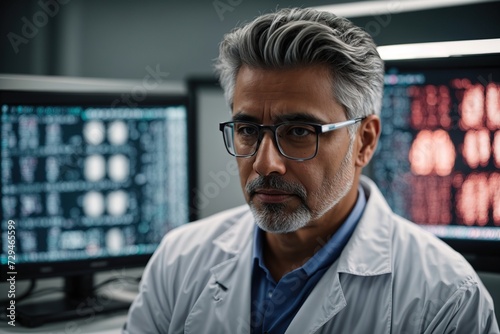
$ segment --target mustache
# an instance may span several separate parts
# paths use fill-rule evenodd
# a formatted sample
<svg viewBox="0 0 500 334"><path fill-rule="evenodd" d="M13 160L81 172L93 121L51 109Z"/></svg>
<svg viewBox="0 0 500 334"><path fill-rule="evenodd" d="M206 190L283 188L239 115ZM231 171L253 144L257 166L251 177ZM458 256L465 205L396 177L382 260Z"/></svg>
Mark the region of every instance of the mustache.
<svg viewBox="0 0 500 334"><path fill-rule="evenodd" d="M268 176L261 176L249 182L245 187L246 192L250 195L250 198L254 196L257 190L262 189L270 189L284 192L296 195L305 203L307 197L307 193L305 189L301 184L293 182L285 181L282 177L275 175L270 175Z"/></svg>

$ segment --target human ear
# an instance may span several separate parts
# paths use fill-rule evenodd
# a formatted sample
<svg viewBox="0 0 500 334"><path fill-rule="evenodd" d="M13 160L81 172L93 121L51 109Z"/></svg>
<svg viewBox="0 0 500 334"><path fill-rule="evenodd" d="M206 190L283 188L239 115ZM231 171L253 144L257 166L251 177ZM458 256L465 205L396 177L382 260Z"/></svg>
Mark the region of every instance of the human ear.
<svg viewBox="0 0 500 334"><path fill-rule="evenodd" d="M356 167L364 167L368 164L372 157L375 151L377 145L381 130L381 125L380 118L376 115L370 115L364 119L358 129L356 139L357 143L357 147L355 159L355 163Z"/></svg>

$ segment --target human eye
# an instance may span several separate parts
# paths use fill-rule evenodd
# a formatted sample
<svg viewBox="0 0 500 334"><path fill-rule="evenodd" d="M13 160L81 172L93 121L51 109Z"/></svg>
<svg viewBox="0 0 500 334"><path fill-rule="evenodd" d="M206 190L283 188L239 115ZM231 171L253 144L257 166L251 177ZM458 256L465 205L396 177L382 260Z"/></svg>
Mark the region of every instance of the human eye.
<svg viewBox="0 0 500 334"><path fill-rule="evenodd" d="M287 137L289 138L298 139L304 138L315 135L315 128L309 125L300 124L298 125L289 125L285 126L284 130L285 130L283 134Z"/></svg>
<svg viewBox="0 0 500 334"><path fill-rule="evenodd" d="M236 133L238 136L245 137L256 137L258 134L258 130L256 126L250 124L242 123L235 123L235 127Z"/></svg>

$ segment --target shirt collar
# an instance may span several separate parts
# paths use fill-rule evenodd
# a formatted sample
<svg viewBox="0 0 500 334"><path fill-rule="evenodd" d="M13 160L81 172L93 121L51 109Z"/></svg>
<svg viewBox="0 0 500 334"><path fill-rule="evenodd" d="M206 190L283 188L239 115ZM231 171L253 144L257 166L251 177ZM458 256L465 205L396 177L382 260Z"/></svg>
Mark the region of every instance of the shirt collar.
<svg viewBox="0 0 500 334"><path fill-rule="evenodd" d="M253 244L253 251L252 249L254 267L258 266L265 272L266 276L269 281L274 282L274 277L273 279L271 275L264 263L263 247L264 231L255 225L253 236L254 241Z"/></svg>

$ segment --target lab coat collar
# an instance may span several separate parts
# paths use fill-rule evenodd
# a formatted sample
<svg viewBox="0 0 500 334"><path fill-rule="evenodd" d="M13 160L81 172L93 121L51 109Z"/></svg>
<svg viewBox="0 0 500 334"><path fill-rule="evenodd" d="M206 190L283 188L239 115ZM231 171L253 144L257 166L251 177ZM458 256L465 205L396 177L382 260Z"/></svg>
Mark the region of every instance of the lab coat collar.
<svg viewBox="0 0 500 334"><path fill-rule="evenodd" d="M210 269L211 277L187 317L184 330L186 334L204 333L231 332L250 334L250 319L251 311L250 307L251 275L251 235L254 225L253 216L249 210L242 207L234 210L242 212L234 215L232 219L228 221L230 225L226 231L213 241L214 245L227 254L222 261Z"/></svg>
<svg viewBox="0 0 500 334"><path fill-rule="evenodd" d="M223 233L212 242L218 247L225 252L233 255L239 254L252 239L252 233L255 225L253 216L247 205L237 208L242 209L246 208L243 214L238 214L233 217L232 225Z"/></svg>
<svg viewBox="0 0 500 334"><path fill-rule="evenodd" d="M236 262L243 252L245 248L251 248L252 237L251 237L254 226L254 221L253 216L248 209L243 215L236 215L234 224L212 242L219 248L230 255L228 260L221 263L211 268L211 272L220 286L224 289L232 288L232 274L236 266Z"/></svg>
<svg viewBox="0 0 500 334"><path fill-rule="evenodd" d="M340 280L339 273L343 273L361 276L373 276L391 273L392 264L391 259L391 244L390 209L374 183L367 178L361 177L361 184L368 198L364 212L353 234L336 262L328 269L312 291L292 321L286 333L314 333L343 309L347 304ZM312 317L311 310L315 310Z"/></svg>
<svg viewBox="0 0 500 334"><path fill-rule="evenodd" d="M360 182L368 198L364 212L351 238L341 254L338 265L338 272L362 276L372 276L386 274L392 272L392 254L391 237L392 233L391 214L391 210L374 182L362 175Z"/></svg>

